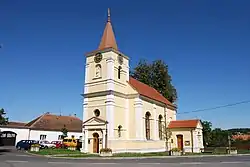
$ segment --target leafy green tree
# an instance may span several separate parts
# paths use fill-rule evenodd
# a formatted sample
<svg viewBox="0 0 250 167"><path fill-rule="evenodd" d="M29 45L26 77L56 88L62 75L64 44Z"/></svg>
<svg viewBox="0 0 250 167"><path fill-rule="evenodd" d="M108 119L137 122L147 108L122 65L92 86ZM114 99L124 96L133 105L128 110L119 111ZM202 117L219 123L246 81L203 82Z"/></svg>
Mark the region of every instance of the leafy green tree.
<svg viewBox="0 0 250 167"><path fill-rule="evenodd" d="M168 71L168 66L164 61L160 60L156 60L151 63L149 63L145 60L140 60L138 64L133 70L131 73L131 76L139 81L144 83L154 88L158 91L166 98L172 103L176 102L177 98L177 92L175 87L174 87L172 83L172 79Z"/></svg>
<svg viewBox="0 0 250 167"><path fill-rule="evenodd" d="M223 130L219 128L215 128L212 132L212 139L210 145L210 146L215 147L227 147L229 145L229 141L228 136L229 138L231 134L226 130Z"/></svg>
<svg viewBox="0 0 250 167"><path fill-rule="evenodd" d="M4 125L8 124L8 118L5 117L6 113L4 109L2 107L0 110L0 125Z"/></svg>
<svg viewBox="0 0 250 167"><path fill-rule="evenodd" d="M212 123L208 121L201 121L203 128L203 142L205 146L211 145L210 144L212 140Z"/></svg>
<svg viewBox="0 0 250 167"><path fill-rule="evenodd" d="M64 138L68 136L68 131L66 127L64 126L61 131L62 133L62 137Z"/></svg>

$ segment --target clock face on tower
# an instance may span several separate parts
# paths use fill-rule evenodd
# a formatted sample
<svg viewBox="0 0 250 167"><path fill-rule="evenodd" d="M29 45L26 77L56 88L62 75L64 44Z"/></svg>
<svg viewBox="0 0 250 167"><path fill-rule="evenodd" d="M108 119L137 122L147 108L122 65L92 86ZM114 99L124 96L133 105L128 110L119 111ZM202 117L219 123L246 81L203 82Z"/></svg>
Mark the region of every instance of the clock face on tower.
<svg viewBox="0 0 250 167"><path fill-rule="evenodd" d="M99 63L102 59L102 54L101 53L97 53L94 58L95 63Z"/></svg>
<svg viewBox="0 0 250 167"><path fill-rule="evenodd" d="M119 55L118 57L118 61L121 66L123 63L123 59L122 55Z"/></svg>

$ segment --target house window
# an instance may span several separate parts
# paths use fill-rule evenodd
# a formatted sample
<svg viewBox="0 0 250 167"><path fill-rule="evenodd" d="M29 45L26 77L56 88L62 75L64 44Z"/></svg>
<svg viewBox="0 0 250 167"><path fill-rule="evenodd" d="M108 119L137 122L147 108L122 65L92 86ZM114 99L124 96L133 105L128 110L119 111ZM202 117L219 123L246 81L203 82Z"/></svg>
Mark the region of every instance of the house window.
<svg viewBox="0 0 250 167"><path fill-rule="evenodd" d="M145 115L145 123L146 135L146 139L149 140L150 140L150 116L151 116L150 112L147 112Z"/></svg>
<svg viewBox="0 0 250 167"><path fill-rule="evenodd" d="M100 112L97 108L94 112L94 114L97 118L98 117L100 116Z"/></svg>
<svg viewBox="0 0 250 167"><path fill-rule="evenodd" d="M120 65L118 68L118 79L122 78L121 77L121 71L122 67Z"/></svg>
<svg viewBox="0 0 250 167"><path fill-rule="evenodd" d="M63 135L58 135L58 140L62 140L63 139Z"/></svg>
<svg viewBox="0 0 250 167"><path fill-rule="evenodd" d="M40 140L46 140L46 136L48 135L40 135Z"/></svg>
<svg viewBox="0 0 250 167"><path fill-rule="evenodd" d="M163 139L162 128L163 130L162 123L162 117L163 119L162 115L159 115L159 116L158 120L159 118L158 123L158 127L159 139L162 140Z"/></svg>

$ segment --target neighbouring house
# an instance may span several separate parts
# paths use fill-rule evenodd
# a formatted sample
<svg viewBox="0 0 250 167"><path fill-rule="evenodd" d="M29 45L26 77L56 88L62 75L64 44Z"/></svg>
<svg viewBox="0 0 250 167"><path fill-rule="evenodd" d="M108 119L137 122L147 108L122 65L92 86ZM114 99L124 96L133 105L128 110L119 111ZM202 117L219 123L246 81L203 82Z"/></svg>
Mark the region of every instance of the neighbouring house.
<svg viewBox="0 0 250 167"><path fill-rule="evenodd" d="M82 150L82 152L98 153L101 148L110 148L115 152L160 152L166 150L163 125L166 124L172 132L168 145L168 149L176 147L187 152L200 152L203 146L202 126L199 120L176 120L177 105L171 103L155 89L129 76L129 57L120 51L118 48L111 23L110 14L108 14L108 19L98 49L86 54L85 79L84 91L83 95L84 99L83 104L83 136L84 140Z"/></svg>
<svg viewBox="0 0 250 167"><path fill-rule="evenodd" d="M250 134L236 134L238 135L233 135L232 138L234 140L250 140Z"/></svg>
<svg viewBox="0 0 250 167"><path fill-rule="evenodd" d="M177 137L172 137L170 147L173 148L183 148L185 152L200 152L203 147L203 137L202 133L203 133L202 129L202 125L200 120L178 120L174 121L171 121L168 126L168 129L170 129L172 133L172 136L176 136Z"/></svg>
<svg viewBox="0 0 250 167"><path fill-rule="evenodd" d="M62 131L61 133L62 128L66 128L68 131L68 136L71 137L72 135L77 138L81 138L82 134L82 120L81 120L75 116L69 116L55 115L48 113L46 113L42 115L27 123L15 122L9 122L9 124L0 126L1 138L1 142L5 145L12 145L14 146L18 141L23 140L46 140L50 141L61 140L62 138Z"/></svg>

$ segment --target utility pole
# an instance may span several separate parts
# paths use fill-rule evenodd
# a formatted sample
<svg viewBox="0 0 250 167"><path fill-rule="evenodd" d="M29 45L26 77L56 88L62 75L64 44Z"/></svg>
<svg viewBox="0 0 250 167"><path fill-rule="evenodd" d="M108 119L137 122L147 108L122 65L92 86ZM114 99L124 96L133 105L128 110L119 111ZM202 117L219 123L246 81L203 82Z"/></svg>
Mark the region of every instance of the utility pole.
<svg viewBox="0 0 250 167"><path fill-rule="evenodd" d="M228 136L228 140L229 150L229 155L231 151L231 138L229 134Z"/></svg>
<svg viewBox="0 0 250 167"><path fill-rule="evenodd" d="M168 150L168 137L167 124L166 111L164 111L164 129L165 137L164 135L165 139L165 146L167 152Z"/></svg>

